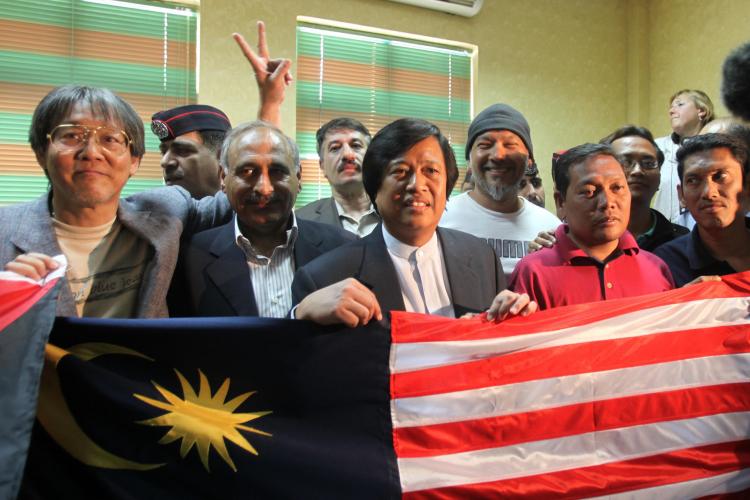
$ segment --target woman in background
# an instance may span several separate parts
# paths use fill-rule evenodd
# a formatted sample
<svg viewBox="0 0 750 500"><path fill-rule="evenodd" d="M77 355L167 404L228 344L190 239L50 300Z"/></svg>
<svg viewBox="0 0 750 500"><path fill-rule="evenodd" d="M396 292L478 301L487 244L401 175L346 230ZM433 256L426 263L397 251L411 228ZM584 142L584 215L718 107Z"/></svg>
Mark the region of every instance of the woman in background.
<svg viewBox="0 0 750 500"><path fill-rule="evenodd" d="M653 208L660 212L672 222L691 228L695 224L688 212L682 213L676 189L679 179L677 172L676 152L682 142L687 138L697 135L703 127L714 118L714 107L709 97L703 91L686 89L676 92L670 99L669 117L673 133L667 136L657 138L655 142L665 155L665 161L661 169L661 177L659 190L654 199Z"/></svg>

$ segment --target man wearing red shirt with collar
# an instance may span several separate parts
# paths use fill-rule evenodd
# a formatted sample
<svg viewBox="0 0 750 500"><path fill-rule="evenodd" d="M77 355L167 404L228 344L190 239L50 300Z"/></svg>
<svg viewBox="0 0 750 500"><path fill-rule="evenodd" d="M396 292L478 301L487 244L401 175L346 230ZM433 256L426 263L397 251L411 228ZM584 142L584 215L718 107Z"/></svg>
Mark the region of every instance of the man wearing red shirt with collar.
<svg viewBox="0 0 750 500"><path fill-rule="evenodd" d="M556 202L567 222L559 227L555 233L557 245L526 256L517 266L510 280L510 289L520 293L526 293L543 309L559 306L655 293L675 288L667 265L656 256L639 248L634 237L627 230L629 219L631 198L624 170L609 145L585 144L573 148L561 155L553 169Z"/></svg>

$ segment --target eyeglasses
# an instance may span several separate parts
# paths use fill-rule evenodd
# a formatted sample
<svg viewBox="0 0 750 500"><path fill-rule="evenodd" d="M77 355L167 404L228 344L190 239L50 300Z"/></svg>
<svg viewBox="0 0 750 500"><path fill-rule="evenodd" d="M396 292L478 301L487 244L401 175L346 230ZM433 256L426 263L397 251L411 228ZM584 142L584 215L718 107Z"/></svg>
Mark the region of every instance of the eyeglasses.
<svg viewBox="0 0 750 500"><path fill-rule="evenodd" d="M640 166L642 170L653 170L659 168L658 162L655 158L647 157L630 157L622 156L617 158L626 170L632 170L636 163Z"/></svg>
<svg viewBox="0 0 750 500"><path fill-rule="evenodd" d="M131 141L128 135L123 131L104 126L92 128L83 125L67 124L62 124L55 127L47 136L50 142L61 148L70 149L77 149L86 144L92 133L100 147L114 154L121 154L126 152Z"/></svg>

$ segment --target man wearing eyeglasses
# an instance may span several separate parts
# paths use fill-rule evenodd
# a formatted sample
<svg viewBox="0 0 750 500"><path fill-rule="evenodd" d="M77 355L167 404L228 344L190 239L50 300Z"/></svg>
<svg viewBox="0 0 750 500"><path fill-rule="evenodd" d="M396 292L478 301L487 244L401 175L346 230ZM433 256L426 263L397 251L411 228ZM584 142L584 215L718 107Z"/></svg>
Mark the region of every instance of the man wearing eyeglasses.
<svg viewBox="0 0 750 500"><path fill-rule="evenodd" d="M624 167L631 196L630 222L627 230L635 237L639 247L644 250L652 251L660 245L689 232L687 228L671 222L658 211L650 207L652 199L660 187L660 168L664 161L664 154L657 146L650 131L642 127L631 125L627 125L618 129L600 141L610 145Z"/></svg>
<svg viewBox="0 0 750 500"><path fill-rule="evenodd" d="M30 130L30 143L40 166L49 180L50 191L34 202L0 208L0 264L6 264L6 269L37 280L59 266L50 256L63 254L67 259L66 282L58 298L57 314L64 316L114 317L167 317L166 292L173 273L182 236L226 222L231 217L231 208L224 194L196 201L184 189L167 187L146 191L122 200L120 194L127 181L137 170L145 150L143 122L132 106L107 89L70 85L56 88L41 100L34 113Z"/></svg>

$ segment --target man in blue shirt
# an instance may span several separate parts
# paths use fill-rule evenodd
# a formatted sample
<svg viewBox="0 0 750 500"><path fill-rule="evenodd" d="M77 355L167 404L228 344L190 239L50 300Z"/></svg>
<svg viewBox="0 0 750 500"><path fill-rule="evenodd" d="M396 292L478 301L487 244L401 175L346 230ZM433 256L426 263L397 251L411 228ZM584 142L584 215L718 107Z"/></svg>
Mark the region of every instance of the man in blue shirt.
<svg viewBox="0 0 750 500"><path fill-rule="evenodd" d="M681 184L678 188L678 194L697 222L691 233L660 246L655 251L669 266L677 286L682 286L702 276L732 274L750 269L750 232L745 214L748 200L746 185L748 177L748 151L746 145L737 139L723 134L707 134L692 138L685 142L677 153L678 169Z"/></svg>

